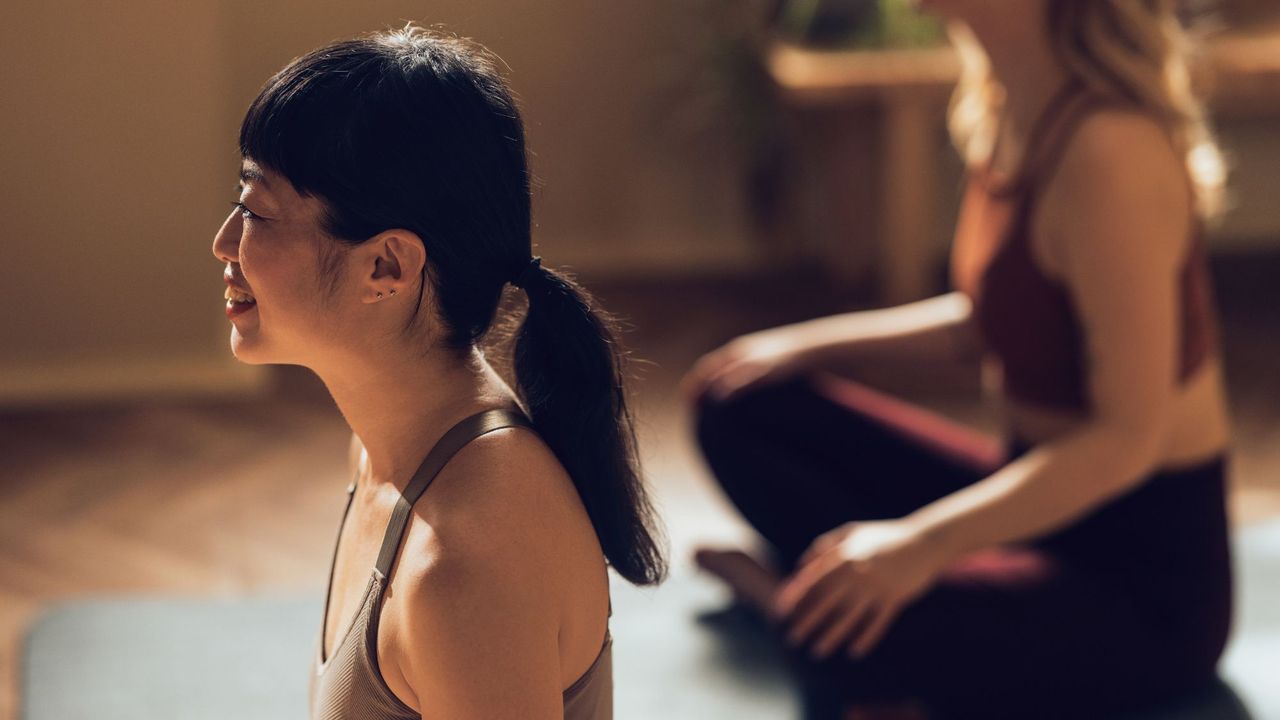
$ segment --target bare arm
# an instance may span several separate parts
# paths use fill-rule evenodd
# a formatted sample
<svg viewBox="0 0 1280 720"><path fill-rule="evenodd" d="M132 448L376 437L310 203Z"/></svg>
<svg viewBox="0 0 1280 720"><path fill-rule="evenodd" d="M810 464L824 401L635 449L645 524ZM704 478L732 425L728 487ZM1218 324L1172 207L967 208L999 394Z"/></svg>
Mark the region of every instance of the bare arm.
<svg viewBox="0 0 1280 720"><path fill-rule="evenodd" d="M972 326L971 304L964 294L953 292L916 302L884 309L852 312L765 330L740 337L701 358L683 381L685 395L692 400L706 394L722 399L755 385L778 380L800 373L824 371L858 378L869 365L948 361L953 362L976 359L980 350Z"/></svg>
<svg viewBox="0 0 1280 720"><path fill-rule="evenodd" d="M602 565L590 524L571 481L550 450L531 433L509 428L475 440L455 456L432 485L430 497L417 508L424 523L408 536L393 575L393 588L402 587L400 620L387 636L394 639L389 653L416 700L424 719L470 720L504 718L561 720L566 675L561 644L566 622L567 599L599 592L599 621L604 622L608 595ZM592 561L585 569L578 553L585 553Z"/></svg>
<svg viewBox="0 0 1280 720"><path fill-rule="evenodd" d="M960 361L976 359L980 351L972 325L971 301L963 293L955 291L927 299L888 308L853 312L821 318L790 326L804 350L805 367L840 372L867 362Z"/></svg>
<svg viewBox="0 0 1280 720"><path fill-rule="evenodd" d="M1134 113L1108 112L1092 116L1080 129L1043 203L1055 233L1050 240L1064 262L1067 283L1081 318L1087 347L1089 393L1093 408L1090 422L1078 431L1038 447L986 479L918 510L906 519L946 549L949 557L987 546L1044 535L1066 525L1135 486L1158 464L1166 417L1176 387L1178 270L1190 229L1191 203L1180 164L1159 127Z"/></svg>
<svg viewBox="0 0 1280 720"><path fill-rule="evenodd" d="M505 523L500 533L487 528L488 519L478 518L466 522L471 528L456 532L444 531L428 567L404 597L405 613L403 640L398 640L397 665L416 698L423 720L483 720L507 719L560 720L563 716L556 607L548 579L555 574L540 557L537 521L512 520L526 525L522 530Z"/></svg>

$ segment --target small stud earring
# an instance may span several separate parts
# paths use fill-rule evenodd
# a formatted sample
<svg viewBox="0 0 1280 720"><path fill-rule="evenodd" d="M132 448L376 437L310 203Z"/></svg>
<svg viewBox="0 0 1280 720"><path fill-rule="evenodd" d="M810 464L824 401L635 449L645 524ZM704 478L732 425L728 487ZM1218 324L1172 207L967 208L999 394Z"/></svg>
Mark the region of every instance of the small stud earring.
<svg viewBox="0 0 1280 720"><path fill-rule="evenodd" d="M394 295L396 294L396 290L394 288L389 290L390 295Z"/></svg>
<svg viewBox="0 0 1280 720"><path fill-rule="evenodd" d="M383 297L383 293L379 291L379 292L376 293L376 297L379 299L381 299Z"/></svg>

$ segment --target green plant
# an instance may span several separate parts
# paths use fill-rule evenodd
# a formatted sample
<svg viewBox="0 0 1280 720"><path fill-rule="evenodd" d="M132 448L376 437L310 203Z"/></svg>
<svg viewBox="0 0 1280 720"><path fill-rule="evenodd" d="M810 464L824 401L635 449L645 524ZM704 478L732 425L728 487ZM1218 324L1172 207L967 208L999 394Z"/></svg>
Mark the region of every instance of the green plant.
<svg viewBox="0 0 1280 720"><path fill-rule="evenodd" d="M782 37L798 44L816 46L828 49L888 49L930 47L942 42L945 34L941 22L916 10L905 0L786 0L780 12L778 31Z"/></svg>

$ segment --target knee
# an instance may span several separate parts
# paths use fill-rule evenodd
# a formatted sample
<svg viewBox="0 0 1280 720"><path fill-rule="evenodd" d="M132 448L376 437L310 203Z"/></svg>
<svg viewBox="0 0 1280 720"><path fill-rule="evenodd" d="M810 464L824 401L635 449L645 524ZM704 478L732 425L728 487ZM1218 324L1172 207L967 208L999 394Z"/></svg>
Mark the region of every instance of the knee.
<svg viewBox="0 0 1280 720"><path fill-rule="evenodd" d="M792 380L784 383L749 389L723 400L704 395L694 407L694 428L698 444L705 457L712 461L726 453L740 454L745 443L758 442L767 436L778 423L787 421L788 400L808 387L807 380Z"/></svg>
<svg viewBox="0 0 1280 720"><path fill-rule="evenodd" d="M731 410L732 401L721 401L705 395L698 400L693 413L693 425L696 439L699 447L705 456L715 456L722 450L727 439L736 434L735 421L739 420Z"/></svg>

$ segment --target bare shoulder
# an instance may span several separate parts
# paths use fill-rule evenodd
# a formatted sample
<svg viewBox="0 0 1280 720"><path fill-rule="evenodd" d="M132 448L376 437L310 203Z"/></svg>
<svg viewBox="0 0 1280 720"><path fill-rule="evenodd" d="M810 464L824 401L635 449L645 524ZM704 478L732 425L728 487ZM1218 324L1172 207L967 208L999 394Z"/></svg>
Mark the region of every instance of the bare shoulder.
<svg viewBox="0 0 1280 720"><path fill-rule="evenodd" d="M1188 186L1184 164L1175 149L1167 129L1149 114L1134 109L1108 107L1095 110L1082 119L1070 138L1046 191L1046 197L1069 203L1092 205L1100 200L1113 203L1138 199L1176 207L1186 203Z"/></svg>
<svg viewBox="0 0 1280 720"><path fill-rule="evenodd" d="M583 521L589 523L573 482L554 454L536 433L522 428L507 428L481 436L462 449L442 471L432 487L433 499L422 509L424 517L459 541L476 544L494 543L509 549L514 542L523 545L520 554L527 559L540 552L557 550Z"/></svg>
<svg viewBox="0 0 1280 720"><path fill-rule="evenodd" d="M508 428L491 433L469 443L447 465L415 506L392 578L395 609L387 615L387 638L396 669L417 698L430 697L444 716L500 714L494 708L541 698L558 709L561 688L559 644L563 600L585 565L580 560L595 551L594 536L571 483L552 452L530 431ZM502 677L504 682L471 688L476 678Z"/></svg>
<svg viewBox="0 0 1280 720"><path fill-rule="evenodd" d="M1046 234L1052 255L1069 267L1074 254L1076 269L1081 272L1113 251L1142 251L1151 266L1174 262L1183 250L1193 214L1194 201L1183 160L1176 151L1166 128L1145 112L1109 106L1090 113L1075 130L1042 196L1041 209L1052 230Z"/></svg>
<svg viewBox="0 0 1280 720"><path fill-rule="evenodd" d="M497 593L524 596L527 611L541 605L548 611L553 610L562 556L572 549L570 528L576 519L565 493L575 496L572 484L554 456L535 434L521 429L509 428L489 433L469 443L452 458L415 505L396 569L410 595L424 603L453 605L456 599L476 603L476 596ZM544 605L534 598L550 599Z"/></svg>
<svg viewBox="0 0 1280 720"><path fill-rule="evenodd" d="M588 595L605 603L604 557L595 530L571 478L551 450L535 432L522 428L507 428L489 433L469 443L452 458L414 507L392 581L410 594L428 596L442 592L464 597L471 592L523 598L521 612L541 612L551 622L574 616Z"/></svg>

